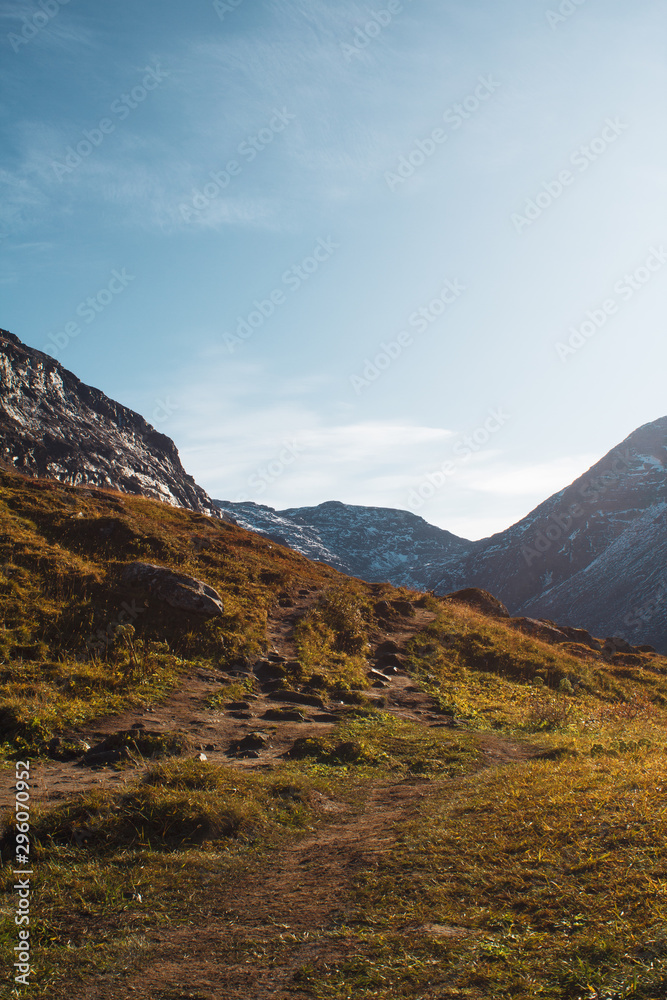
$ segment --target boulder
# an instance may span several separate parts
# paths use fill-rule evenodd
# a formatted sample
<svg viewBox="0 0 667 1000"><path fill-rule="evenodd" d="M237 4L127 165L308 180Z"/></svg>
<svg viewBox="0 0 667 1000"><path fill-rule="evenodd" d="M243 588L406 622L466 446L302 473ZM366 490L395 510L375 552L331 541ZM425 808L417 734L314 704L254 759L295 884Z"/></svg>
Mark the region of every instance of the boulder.
<svg viewBox="0 0 667 1000"><path fill-rule="evenodd" d="M465 604L486 615L496 617L509 618L510 614L506 607L496 598L491 594L483 590L476 588L467 588L462 590L445 595L445 600Z"/></svg>
<svg viewBox="0 0 667 1000"><path fill-rule="evenodd" d="M569 638L558 628L543 621L527 618L512 618L509 623L513 627L527 635L542 641L554 644L560 644L568 642Z"/></svg>
<svg viewBox="0 0 667 1000"><path fill-rule="evenodd" d="M396 654L400 652L400 648L394 641L388 640L377 646L374 656L379 657L390 654Z"/></svg>
<svg viewBox="0 0 667 1000"><path fill-rule="evenodd" d="M121 579L125 585L147 590L152 597L175 609L209 618L224 616L224 607L220 595L212 588L200 580L178 573L164 567L142 562L132 562L124 568Z"/></svg>
<svg viewBox="0 0 667 1000"><path fill-rule="evenodd" d="M615 636L606 638L604 643L603 650L607 655L613 655L616 653L633 653L634 650L630 643L622 637Z"/></svg>
<svg viewBox="0 0 667 1000"><path fill-rule="evenodd" d="M602 649L601 643L592 636L588 631L584 629L560 625L554 626L572 642L582 645L587 646L591 649L598 651Z"/></svg>

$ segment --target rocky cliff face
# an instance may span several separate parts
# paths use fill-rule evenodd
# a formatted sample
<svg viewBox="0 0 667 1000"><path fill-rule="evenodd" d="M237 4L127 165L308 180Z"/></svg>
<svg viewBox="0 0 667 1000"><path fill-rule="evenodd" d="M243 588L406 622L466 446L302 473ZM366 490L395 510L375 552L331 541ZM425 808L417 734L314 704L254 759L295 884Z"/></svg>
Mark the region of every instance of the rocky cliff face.
<svg viewBox="0 0 667 1000"><path fill-rule="evenodd" d="M217 509L209 497L183 470L174 441L157 431L135 412L111 400L100 391L85 385L50 356L26 346L12 334L0 329L0 459L17 470L33 476L50 478L77 485L84 484L152 497L179 506L217 515Z"/></svg>

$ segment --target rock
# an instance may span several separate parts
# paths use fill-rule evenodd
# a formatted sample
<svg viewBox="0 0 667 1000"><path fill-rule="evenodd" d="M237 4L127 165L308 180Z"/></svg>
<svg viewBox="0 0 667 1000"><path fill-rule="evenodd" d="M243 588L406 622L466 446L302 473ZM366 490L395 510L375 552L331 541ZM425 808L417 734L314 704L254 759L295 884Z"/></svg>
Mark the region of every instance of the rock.
<svg viewBox="0 0 667 1000"><path fill-rule="evenodd" d="M267 655L267 660L276 663L286 663L286 658L276 651L270 651Z"/></svg>
<svg viewBox="0 0 667 1000"><path fill-rule="evenodd" d="M289 759L303 760L312 757L318 758L324 756L327 752L326 744L320 738L304 737L299 737L294 742L292 746L283 756Z"/></svg>
<svg viewBox="0 0 667 1000"><path fill-rule="evenodd" d="M388 640L382 643L376 648L375 653L376 658L378 658L388 654L395 654L400 652L400 648L394 641Z"/></svg>
<svg viewBox="0 0 667 1000"><path fill-rule="evenodd" d="M224 607L220 595L211 587L199 580L156 565L142 562L129 563L124 569L121 578L124 584L148 590L151 596L175 609L211 618L224 616Z"/></svg>
<svg viewBox="0 0 667 1000"><path fill-rule="evenodd" d="M280 721L284 722L288 721L299 722L305 722L306 720L305 716L300 712L281 709L269 709L263 716L264 719L268 721Z"/></svg>
<svg viewBox="0 0 667 1000"><path fill-rule="evenodd" d="M389 682L389 678L383 673L376 669L372 669L368 671L366 676L370 679L383 682Z"/></svg>
<svg viewBox="0 0 667 1000"><path fill-rule="evenodd" d="M602 646L588 631L584 629L565 626L558 624L554 626L571 641L578 644L587 646L592 649L597 650L601 650Z"/></svg>
<svg viewBox="0 0 667 1000"><path fill-rule="evenodd" d="M641 645L634 647L636 652L641 653L655 654L656 650L653 646L649 645Z"/></svg>
<svg viewBox="0 0 667 1000"><path fill-rule="evenodd" d="M491 594L486 591L476 588L467 588L462 590L445 595L445 600L465 604L486 615L494 617L509 618L510 614L506 607L496 598Z"/></svg>
<svg viewBox="0 0 667 1000"><path fill-rule="evenodd" d="M628 641L621 637L616 636L606 638L603 647L604 652L609 655L613 655L616 653L633 653L633 648Z"/></svg>
<svg viewBox="0 0 667 1000"><path fill-rule="evenodd" d="M376 668L387 672L391 669L393 673L395 671L405 669L405 662L394 653L389 653L379 657L376 662Z"/></svg>
<svg viewBox="0 0 667 1000"><path fill-rule="evenodd" d="M392 607L385 599L376 603L373 609L376 615L380 618L386 618L391 616L393 611Z"/></svg>
<svg viewBox="0 0 667 1000"><path fill-rule="evenodd" d="M278 661L268 660L258 660L254 665L253 671L262 681L267 680L281 679L287 676L285 668Z"/></svg>
<svg viewBox="0 0 667 1000"><path fill-rule="evenodd" d="M407 617L411 617L415 615L415 611L413 606L409 601L395 600L390 602L392 608L402 616Z"/></svg>
<svg viewBox="0 0 667 1000"><path fill-rule="evenodd" d="M553 644L561 644L569 641L568 637L556 627L535 619L525 618L511 618L509 624L513 627L527 635L539 640Z"/></svg>
<svg viewBox="0 0 667 1000"><path fill-rule="evenodd" d="M206 762L208 759L205 753L200 753L196 755L195 755L194 759L201 762Z"/></svg>
<svg viewBox="0 0 667 1000"><path fill-rule="evenodd" d="M247 735L240 740L231 742L227 754L230 755L255 752L262 749L266 749L268 745L268 738L261 733L255 732Z"/></svg>
<svg viewBox="0 0 667 1000"><path fill-rule="evenodd" d="M224 705L226 710L235 711L246 711L250 710L251 706L248 702L229 702Z"/></svg>
<svg viewBox="0 0 667 1000"><path fill-rule="evenodd" d="M363 753L362 747L356 742L349 741L338 744L331 752L331 756L332 760L343 763L349 763L357 761L362 757Z"/></svg>
<svg viewBox="0 0 667 1000"><path fill-rule="evenodd" d="M309 706L324 709L324 703L320 697L292 691L284 691L280 690L274 692L269 695L269 699L273 701Z"/></svg>
<svg viewBox="0 0 667 1000"><path fill-rule="evenodd" d="M336 723L340 721L340 716L330 713L320 713L313 716L313 721L320 723Z"/></svg>

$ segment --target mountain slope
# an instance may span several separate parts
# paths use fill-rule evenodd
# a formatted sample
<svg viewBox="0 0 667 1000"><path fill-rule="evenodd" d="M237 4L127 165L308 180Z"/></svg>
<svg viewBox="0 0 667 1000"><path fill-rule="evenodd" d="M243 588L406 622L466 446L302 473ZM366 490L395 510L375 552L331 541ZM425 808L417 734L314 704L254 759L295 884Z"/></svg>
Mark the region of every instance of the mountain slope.
<svg viewBox="0 0 667 1000"><path fill-rule="evenodd" d="M635 643L651 643L667 649L667 622L665 612L665 557L667 549L667 418L662 418L638 429L572 484L540 505L536 510L504 532L477 543L465 566L466 586L483 586L501 599L514 613L573 622L600 634L620 633ZM441 594L458 584L458 573L445 564L436 588Z"/></svg>
<svg viewBox="0 0 667 1000"><path fill-rule="evenodd" d="M110 399L101 391L84 384L50 356L26 346L11 333L0 329L0 458L15 469L30 475L80 485L85 484L161 499L171 504L206 513L216 513L217 509L205 492L186 474L173 441L157 431L135 412Z"/></svg>
<svg viewBox="0 0 667 1000"><path fill-rule="evenodd" d="M395 585L427 590L430 577L437 576L443 564L460 566L472 549L474 544L430 524L412 513L393 509L357 506L332 501L313 507L288 509L281 511L251 503L234 503L217 500L217 504L224 513L238 524L288 546L312 559L326 562L341 571L371 582L391 581Z"/></svg>
<svg viewBox="0 0 667 1000"><path fill-rule="evenodd" d="M250 503L238 504L216 501L226 514L244 526L363 579L388 582L443 594L472 585L489 591L501 599L514 614L569 622L603 635L621 633L633 643L648 643L667 650L667 417L641 427L582 476L505 531L476 542L461 539L408 512L335 503L277 511Z"/></svg>

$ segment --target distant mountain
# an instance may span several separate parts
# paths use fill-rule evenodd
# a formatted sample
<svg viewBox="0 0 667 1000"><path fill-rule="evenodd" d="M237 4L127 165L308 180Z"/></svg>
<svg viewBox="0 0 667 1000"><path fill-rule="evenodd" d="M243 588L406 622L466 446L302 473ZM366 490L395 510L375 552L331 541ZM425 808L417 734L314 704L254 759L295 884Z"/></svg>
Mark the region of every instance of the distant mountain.
<svg viewBox="0 0 667 1000"><path fill-rule="evenodd" d="M402 510L348 505L335 501L327 502L315 507L295 508L280 511L250 502L238 503L216 500L215 502L230 520L296 550L311 559L325 562L343 572L371 582L391 581L396 585L428 590L427 581L439 579L442 566L462 563L474 544L429 524L420 517Z"/></svg>
<svg viewBox="0 0 667 1000"><path fill-rule="evenodd" d="M621 634L634 644L647 643L667 652L667 417L641 427L567 488L557 493L512 527L487 539L471 542L434 527L409 512L332 503L277 512L251 503L238 504L216 501L227 515L245 527L271 537L307 555L372 582L384 581L441 594L473 585L489 591L502 600L513 614L560 621L584 627L599 635Z"/></svg>
<svg viewBox="0 0 667 1000"><path fill-rule="evenodd" d="M0 329L0 459L10 466L29 475L55 479L77 485L86 484L156 498L178 506L218 516L218 510L208 496L183 469L174 441L157 431L135 412L113 401L99 390L85 385L51 356L25 346L14 334Z"/></svg>

